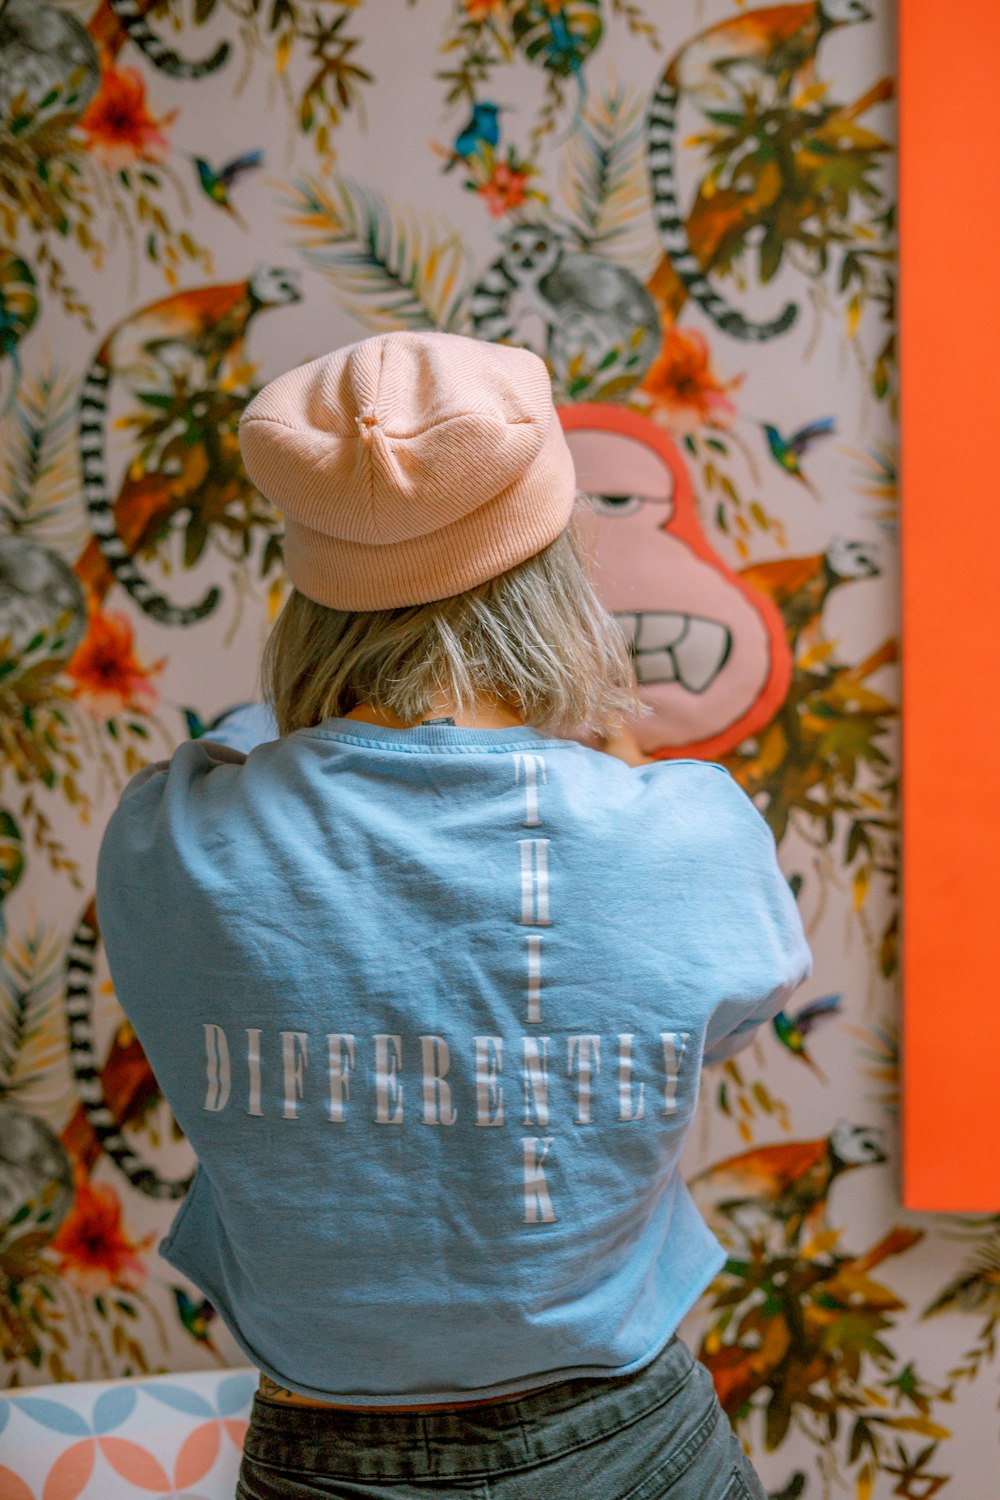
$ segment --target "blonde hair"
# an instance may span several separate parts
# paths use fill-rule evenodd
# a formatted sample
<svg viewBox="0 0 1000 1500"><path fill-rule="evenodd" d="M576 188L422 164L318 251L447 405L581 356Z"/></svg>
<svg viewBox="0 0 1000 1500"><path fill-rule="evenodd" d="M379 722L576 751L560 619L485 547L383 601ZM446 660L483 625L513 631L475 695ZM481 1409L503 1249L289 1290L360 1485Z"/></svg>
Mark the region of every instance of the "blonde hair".
<svg viewBox="0 0 1000 1500"><path fill-rule="evenodd" d="M644 715L624 634L597 598L589 571L592 564L573 514L566 529L542 551L496 577L461 594L428 603L360 612L327 608L292 590L264 647L262 686L282 735L345 715L359 705L378 704L408 726L427 716L435 695L446 692L461 716L473 711L477 699L494 699L514 704L529 725L554 735L589 732L605 735L618 731L626 717Z"/></svg>

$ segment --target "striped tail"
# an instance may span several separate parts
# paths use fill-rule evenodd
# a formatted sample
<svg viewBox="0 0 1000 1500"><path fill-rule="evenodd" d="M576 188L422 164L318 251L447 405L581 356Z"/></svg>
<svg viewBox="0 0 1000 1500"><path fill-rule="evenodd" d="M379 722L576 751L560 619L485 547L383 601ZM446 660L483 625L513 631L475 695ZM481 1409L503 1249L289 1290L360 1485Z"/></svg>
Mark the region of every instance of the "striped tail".
<svg viewBox="0 0 1000 1500"><path fill-rule="evenodd" d="M164 1180L135 1154L122 1137L119 1127L106 1102L94 1048L92 1009L93 974L99 938L95 902L91 901L76 928L68 946L66 964L66 1006L70 1059L81 1104L102 1149L137 1190L154 1199L177 1200L184 1196L190 1185L191 1177L173 1181Z"/></svg>
<svg viewBox="0 0 1000 1500"><path fill-rule="evenodd" d="M655 91L647 118L647 154L654 214L663 248L674 271L684 284L688 293L720 329L734 337L746 340L763 341L783 333L796 321L798 308L790 302L775 319L762 323L754 323L724 301L711 287L690 247L676 196L675 175L676 114L679 96L676 86L666 77Z"/></svg>
<svg viewBox="0 0 1000 1500"><path fill-rule="evenodd" d="M185 626L196 622L214 611L221 598L221 591L213 585L198 603L188 606L175 606L140 573L117 531L113 508L108 498L105 471L104 437L110 372L99 355L93 362L84 379L78 403L79 441L84 497L93 536L111 572L144 612L164 624Z"/></svg>
<svg viewBox="0 0 1000 1500"><path fill-rule="evenodd" d="M226 61L231 50L228 42L224 41L207 57L199 61L188 61L180 57L162 42L152 30L134 0L108 0L116 18L131 40L156 68L172 76L193 81L218 70Z"/></svg>
<svg viewBox="0 0 1000 1500"><path fill-rule="evenodd" d="M470 316L475 336L486 341L500 341L513 336L513 323L509 308L511 293L516 284L503 265L501 259L492 264L472 291L469 307Z"/></svg>

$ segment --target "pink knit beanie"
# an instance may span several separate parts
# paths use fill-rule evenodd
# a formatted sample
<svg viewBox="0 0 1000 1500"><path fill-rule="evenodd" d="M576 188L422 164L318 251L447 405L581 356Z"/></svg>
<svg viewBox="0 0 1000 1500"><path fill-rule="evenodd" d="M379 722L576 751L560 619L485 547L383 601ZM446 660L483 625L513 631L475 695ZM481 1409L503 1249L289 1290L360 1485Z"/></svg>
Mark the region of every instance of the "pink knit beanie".
<svg viewBox="0 0 1000 1500"><path fill-rule="evenodd" d="M553 404L549 375L543 361L530 351L444 332L380 333L292 370L266 385L244 411L240 424L240 448L251 479L286 516L285 564L292 583L305 596L332 608L363 611L427 602L463 592L515 566L553 542L569 522L575 495L574 464Z"/></svg>

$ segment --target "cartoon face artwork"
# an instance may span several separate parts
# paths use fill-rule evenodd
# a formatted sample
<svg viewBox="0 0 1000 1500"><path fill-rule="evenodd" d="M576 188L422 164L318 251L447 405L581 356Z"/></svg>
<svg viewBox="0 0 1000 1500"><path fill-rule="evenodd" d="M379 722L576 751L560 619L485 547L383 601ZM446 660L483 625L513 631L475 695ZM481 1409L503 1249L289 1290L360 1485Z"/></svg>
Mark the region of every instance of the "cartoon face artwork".
<svg viewBox="0 0 1000 1500"><path fill-rule="evenodd" d="M791 658L781 617L774 605L734 574L717 555L702 532L686 467L667 433L639 412L609 405L582 402L558 412L575 462L578 488L588 496L589 507L581 513L582 529L597 561L596 584L603 603L615 615L628 639L642 699L654 712L630 726L643 752L664 757L720 757L771 719L785 698L791 677Z"/></svg>

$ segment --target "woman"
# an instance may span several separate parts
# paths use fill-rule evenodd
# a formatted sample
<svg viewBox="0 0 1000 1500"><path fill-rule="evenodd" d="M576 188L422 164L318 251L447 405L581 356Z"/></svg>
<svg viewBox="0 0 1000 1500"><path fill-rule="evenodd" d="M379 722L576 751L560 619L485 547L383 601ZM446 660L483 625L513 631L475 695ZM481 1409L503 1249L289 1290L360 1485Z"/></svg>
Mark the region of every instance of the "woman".
<svg viewBox="0 0 1000 1500"><path fill-rule="evenodd" d="M265 688L280 734L246 753L203 738L139 773L126 789L101 845L98 910L117 992L200 1165L162 1254L204 1291L261 1375L241 1470L240 1500L449 1495L507 1500L724 1500L765 1494L717 1402L709 1377L675 1330L726 1258L696 1210L677 1170L704 1063L733 1055L809 973L809 951L766 824L723 768L695 761L628 764L573 737L622 737L624 716L640 711L623 635L595 597L577 530L577 483L542 361L528 351L440 333L391 333L366 339L272 381L243 413L240 444L252 479L285 513L290 596L265 649Z"/></svg>

